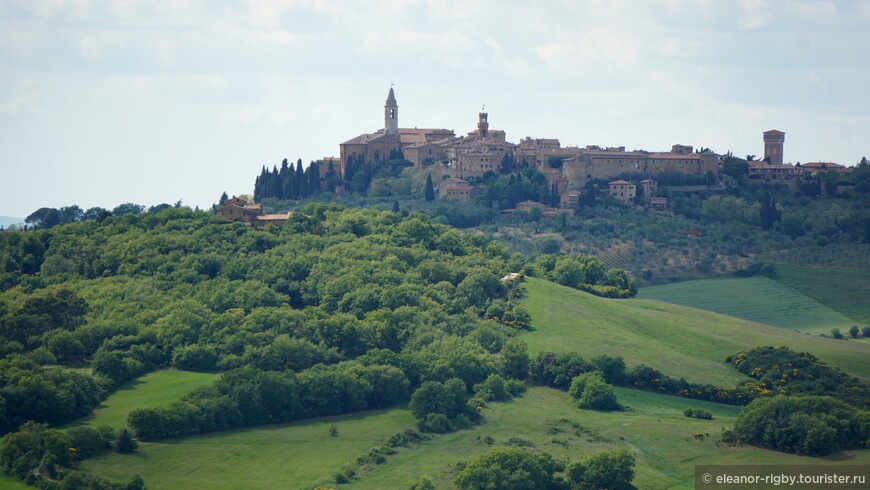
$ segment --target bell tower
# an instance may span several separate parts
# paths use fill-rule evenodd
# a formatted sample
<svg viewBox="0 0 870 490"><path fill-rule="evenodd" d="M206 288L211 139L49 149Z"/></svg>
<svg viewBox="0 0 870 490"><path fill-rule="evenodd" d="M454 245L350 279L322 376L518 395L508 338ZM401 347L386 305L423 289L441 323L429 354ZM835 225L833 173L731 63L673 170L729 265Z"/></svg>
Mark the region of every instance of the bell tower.
<svg viewBox="0 0 870 490"><path fill-rule="evenodd" d="M486 139L488 132L488 113L484 112L480 112L479 114L478 129L478 133L481 138Z"/></svg>
<svg viewBox="0 0 870 490"><path fill-rule="evenodd" d="M385 105L385 114L384 133L390 135L399 135L398 118L398 106L393 89L391 86Z"/></svg>

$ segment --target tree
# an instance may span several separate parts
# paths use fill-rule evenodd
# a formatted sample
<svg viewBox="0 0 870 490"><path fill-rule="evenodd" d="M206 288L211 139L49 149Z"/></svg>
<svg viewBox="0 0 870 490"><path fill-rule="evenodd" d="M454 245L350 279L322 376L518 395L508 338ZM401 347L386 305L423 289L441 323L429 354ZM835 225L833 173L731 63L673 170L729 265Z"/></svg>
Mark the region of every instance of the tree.
<svg viewBox="0 0 870 490"><path fill-rule="evenodd" d="M566 473L569 481L574 489L583 490L595 490L599 489L618 490L631 490L636 488L632 483L635 473L635 457L624 449L596 453L583 461L574 463L568 466Z"/></svg>
<svg viewBox="0 0 870 490"><path fill-rule="evenodd" d="M45 207L43 207L32 213L25 218L25 223L31 224L35 228L48 229L61 223L60 215L57 209Z"/></svg>
<svg viewBox="0 0 870 490"><path fill-rule="evenodd" d="M435 193L433 184L431 174L427 174L425 186L425 201L434 201L435 197Z"/></svg>
<svg viewBox="0 0 870 490"><path fill-rule="evenodd" d="M221 195L219 199L218 205L221 207L224 205L225 201L229 198L226 192L224 191Z"/></svg>
<svg viewBox="0 0 870 490"><path fill-rule="evenodd" d="M560 467L547 452L531 453L521 447L512 446L492 449L471 461L455 478L454 482L459 489L464 490L502 489L525 490L536 490L550 488L554 483L554 474Z"/></svg>
<svg viewBox="0 0 870 490"><path fill-rule="evenodd" d="M595 410L616 410L621 408L616 399L613 387L605 382L603 377L599 371L596 371L588 373L582 374L574 378L569 389L569 395L577 401L577 405L581 408Z"/></svg>
<svg viewBox="0 0 870 490"><path fill-rule="evenodd" d="M125 427L121 427L116 433L113 445L114 450L118 453L123 454L128 454L134 452L138 447L138 443L134 440L130 431Z"/></svg>
<svg viewBox="0 0 870 490"><path fill-rule="evenodd" d="M781 395L773 397L758 397L740 411L735 422L733 432L737 440L754 445L791 453L819 456L841 450L863 447L870 429L870 412L862 410L829 396L786 396Z"/></svg>
<svg viewBox="0 0 870 490"><path fill-rule="evenodd" d="M741 159L729 151L722 157L723 163L723 173L728 176L735 178L739 178L748 174L748 165L747 160Z"/></svg>
<svg viewBox="0 0 870 490"><path fill-rule="evenodd" d="M849 332L852 338L857 338L859 335L859 328L855 325L853 325L849 330Z"/></svg>

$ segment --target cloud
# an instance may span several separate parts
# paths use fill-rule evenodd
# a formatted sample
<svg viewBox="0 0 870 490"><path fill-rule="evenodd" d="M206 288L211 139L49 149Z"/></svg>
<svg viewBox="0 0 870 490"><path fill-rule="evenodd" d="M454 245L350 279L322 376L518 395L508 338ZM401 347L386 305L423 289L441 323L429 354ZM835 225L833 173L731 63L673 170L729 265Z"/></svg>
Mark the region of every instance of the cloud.
<svg viewBox="0 0 870 490"><path fill-rule="evenodd" d="M757 30L769 24L772 20L772 16L767 11L767 3L763 0L740 0L739 4L744 14L738 18L737 25L739 30Z"/></svg>
<svg viewBox="0 0 870 490"><path fill-rule="evenodd" d="M785 2L781 5L786 9L797 14L813 18L824 16L829 16L837 14L837 6L835 2L831 1L824 1L810 0L808 1L793 1Z"/></svg>
<svg viewBox="0 0 870 490"><path fill-rule="evenodd" d="M484 40L485 44L486 44L492 48L496 55L500 55L502 51L501 45L491 36L488 35Z"/></svg>
<svg viewBox="0 0 870 490"><path fill-rule="evenodd" d="M420 53L435 52L451 52L468 50L474 46L474 42L467 36L457 31L435 32L421 32L406 30L401 30L393 32L369 32L365 33L361 51L368 53L376 53L381 54L399 52L416 51Z"/></svg>
<svg viewBox="0 0 870 490"><path fill-rule="evenodd" d="M0 114L8 114L12 115L39 112L39 107L40 93L37 89L35 80L27 78L21 81L18 88L18 94L6 100L0 101Z"/></svg>

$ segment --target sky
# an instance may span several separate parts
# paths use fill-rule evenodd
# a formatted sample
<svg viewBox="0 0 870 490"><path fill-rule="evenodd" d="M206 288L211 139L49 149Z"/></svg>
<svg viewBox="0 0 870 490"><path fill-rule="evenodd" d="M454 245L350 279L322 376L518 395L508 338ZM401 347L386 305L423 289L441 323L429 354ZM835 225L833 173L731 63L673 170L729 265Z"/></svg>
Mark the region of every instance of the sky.
<svg viewBox="0 0 870 490"><path fill-rule="evenodd" d="M828 1L792 0L621 0L554 1L342 0L178 1L0 0L0 215L24 217L42 206L114 207L127 201L148 205L168 202L208 208L222 194L250 193L261 166L279 165L282 159L310 161L339 154L339 142L383 127L383 105L392 83L397 95L400 127L448 128L461 135L475 129L478 111L485 105L491 129L505 129L509 142L531 137L559 138L564 146L593 144L663 152L678 143L741 155L763 155L762 131L784 130L786 162L828 161L852 165L870 152L870 0Z"/></svg>

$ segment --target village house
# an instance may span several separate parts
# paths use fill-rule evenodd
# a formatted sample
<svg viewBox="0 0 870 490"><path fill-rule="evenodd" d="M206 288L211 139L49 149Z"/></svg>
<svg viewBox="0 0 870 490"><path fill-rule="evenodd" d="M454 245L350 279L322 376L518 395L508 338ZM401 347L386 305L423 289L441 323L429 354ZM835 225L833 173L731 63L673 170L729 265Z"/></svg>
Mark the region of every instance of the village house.
<svg viewBox="0 0 870 490"><path fill-rule="evenodd" d="M282 226L293 213L269 214L264 214L263 209L261 204L250 204L244 199L233 196L232 198L226 199L221 210L218 212L221 216L229 220L242 222L249 226Z"/></svg>
<svg viewBox="0 0 870 490"><path fill-rule="evenodd" d="M609 195L623 202L628 203L632 201L636 196L636 186L628 181L622 180L617 180L609 183Z"/></svg>

